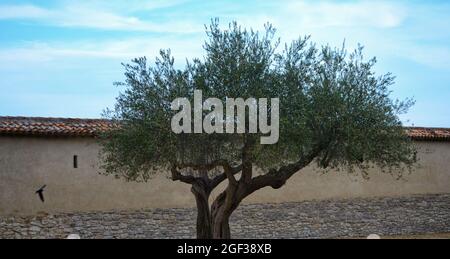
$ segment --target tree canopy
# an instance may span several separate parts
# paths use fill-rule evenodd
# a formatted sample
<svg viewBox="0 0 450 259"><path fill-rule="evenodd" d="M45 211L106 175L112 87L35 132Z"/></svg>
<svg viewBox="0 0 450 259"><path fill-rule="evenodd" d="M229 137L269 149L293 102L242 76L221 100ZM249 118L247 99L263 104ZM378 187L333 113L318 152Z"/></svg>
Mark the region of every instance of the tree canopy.
<svg viewBox="0 0 450 259"><path fill-rule="evenodd" d="M240 196L235 197L238 202L258 189L268 186L279 189L295 173L314 161L321 168L345 169L350 172L361 172L364 176L370 166L378 166L380 171L400 174L411 167L416 160L416 152L401 123L399 115L407 111L413 102L408 99L401 101L392 99L390 87L395 83L392 74L377 75L374 71L376 58L365 60L362 46L349 53L345 48L319 47L310 41L310 37L302 37L281 47L274 28L267 24L263 33L243 28L236 23L231 23L227 29L221 29L218 21L214 20L206 29L207 40L204 44L204 56L186 62L184 68L177 67L169 50L162 50L153 65L144 57L134 59L131 64L125 64L125 81L116 84L123 89L114 108L105 112L105 117L121 125L105 135L102 142L103 167L106 173L132 181L149 181L154 174L172 171L172 179L192 184L199 179L222 182L228 180L229 184L241 188ZM171 102L178 97L186 97L192 101L195 90L202 90L204 98L215 97L225 102L227 98L279 98L279 141L272 145L260 145L259 138L264 134L175 134L171 128L171 118L177 113L171 109ZM229 187L223 197L232 195Z"/></svg>

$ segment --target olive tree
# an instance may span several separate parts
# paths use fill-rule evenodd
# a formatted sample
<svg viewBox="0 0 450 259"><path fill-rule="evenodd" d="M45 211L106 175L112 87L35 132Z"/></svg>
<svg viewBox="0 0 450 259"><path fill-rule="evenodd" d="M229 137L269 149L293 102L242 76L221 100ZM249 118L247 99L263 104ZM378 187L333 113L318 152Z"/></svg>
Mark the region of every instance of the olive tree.
<svg viewBox="0 0 450 259"><path fill-rule="evenodd" d="M225 29L220 28L218 21L214 20L206 29L207 39L204 44L204 56L187 62L182 68L177 68L169 50L162 50L154 63L149 63L145 57L134 59L131 64L124 64L125 80L115 84L124 89L117 98L115 108L105 111L105 116L119 126L104 134L102 141L102 157L104 173L131 181L149 182L157 174L168 174L173 181L179 181L190 185L197 205L197 238L230 238L229 218L246 197L265 187L280 189L294 175L313 162L320 168L367 175L369 167L378 167L380 172L400 175L406 170L410 170L416 160L416 152L401 123L399 115L407 111L412 104L411 100L392 100L389 87L395 82L392 74L376 75L374 71L375 59L364 60L362 46L349 53L344 47L318 46L310 42L309 37L300 38L281 48L274 27L267 23L263 32L244 29L234 22ZM259 140L263 133L207 134L175 134L171 128L171 119L178 112L171 109L171 104L177 97L186 97L193 102L194 90L202 90L204 98L213 97L225 101L229 98L279 98L279 141L272 145L262 145ZM210 204L210 194L222 183L225 187Z"/></svg>

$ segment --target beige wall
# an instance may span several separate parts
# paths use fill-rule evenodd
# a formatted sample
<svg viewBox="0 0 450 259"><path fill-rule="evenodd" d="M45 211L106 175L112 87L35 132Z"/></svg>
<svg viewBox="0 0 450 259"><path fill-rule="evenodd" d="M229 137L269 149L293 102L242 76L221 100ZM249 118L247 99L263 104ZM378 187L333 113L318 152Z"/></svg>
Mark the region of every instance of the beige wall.
<svg viewBox="0 0 450 259"><path fill-rule="evenodd" d="M160 176L147 183L128 183L110 177L99 175L97 159L99 148L93 139L56 138L0 137L0 214L33 214L39 212L60 212L169 207L181 207L194 206L194 200L187 185L170 181L164 176ZM322 175L308 168L294 176L282 190L274 190L267 188L259 191L245 201L251 203L296 201L316 199L345 198L379 196L392 196L434 193L450 193L450 142L417 142L420 152L420 169L398 181L388 175L382 175L377 172L371 172L371 178L368 182L357 176L350 176L345 173L332 172L326 175ZM42 204L34 192L44 184L48 185L45 192L46 202ZM73 155L78 155L78 169L73 168Z"/></svg>

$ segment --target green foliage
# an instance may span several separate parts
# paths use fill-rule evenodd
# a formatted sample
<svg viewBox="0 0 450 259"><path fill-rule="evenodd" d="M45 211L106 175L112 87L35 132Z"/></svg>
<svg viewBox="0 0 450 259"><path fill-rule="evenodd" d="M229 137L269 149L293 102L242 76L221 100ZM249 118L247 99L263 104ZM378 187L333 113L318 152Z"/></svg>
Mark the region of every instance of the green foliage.
<svg viewBox="0 0 450 259"><path fill-rule="evenodd" d="M231 164L243 164L243 148L245 144L249 151L248 161L266 172L297 161L314 150L320 150L316 160L321 168L345 168L351 171L359 167L364 173L369 164L375 164L389 172L411 167L416 160L413 146L404 131L398 116L406 111L414 103L410 100L402 101L391 100L389 87L395 82L391 74L376 76L373 70L376 60L364 60L361 46L349 55L345 48L335 49L328 46L318 47L310 42L309 37L300 38L278 51L280 41L275 36L275 29L267 24L264 33L244 29L232 22L226 30L220 29L217 19L206 30L207 40L204 45L205 57L188 62L183 69L176 69L170 51L162 51L154 64L150 66L146 58L134 59L131 64L125 64L125 82L115 83L124 90L117 99L115 109L105 112L105 117L121 125L117 129L107 133L102 140L103 167L107 173L133 181L147 181L153 174L167 170L172 166L189 165L193 168L220 160L227 161ZM187 97L192 101L195 89L202 90L204 99L211 97L220 98L224 103L227 98L280 98L280 139L276 145L259 145L260 134L174 134L171 130L170 121L175 112L171 111L170 104L177 97Z"/></svg>

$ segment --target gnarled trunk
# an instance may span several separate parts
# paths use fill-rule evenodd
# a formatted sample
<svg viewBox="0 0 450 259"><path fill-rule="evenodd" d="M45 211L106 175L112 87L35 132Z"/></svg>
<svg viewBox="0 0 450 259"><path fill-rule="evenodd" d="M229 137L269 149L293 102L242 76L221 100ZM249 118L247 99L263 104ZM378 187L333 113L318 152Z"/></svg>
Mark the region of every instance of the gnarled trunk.
<svg viewBox="0 0 450 259"><path fill-rule="evenodd" d="M238 206L240 202L236 197L236 186L230 185L227 190L220 194L213 203L211 207L211 211L213 236L214 239L230 239L231 237L229 222L231 216L234 211Z"/></svg>
<svg viewBox="0 0 450 259"><path fill-rule="evenodd" d="M252 177L252 165L244 155L242 160L246 162L241 166L233 168L225 162L218 164L224 167L225 173L215 177L214 179L209 179L207 173L204 168L200 172L202 177L187 176L180 173L175 165L171 170L172 174L172 180L187 183L192 185L191 190L195 197L198 211L197 220L197 239L231 239L229 220L232 214L244 198L258 190L265 187L271 187L275 189L281 188L291 176L312 162L322 149L318 148L295 163L284 166L276 170L271 170L266 174ZM209 208L209 198L212 190L216 188L220 183L228 178L229 184L225 191L218 196ZM238 182L233 176L242 171L241 179Z"/></svg>
<svg viewBox="0 0 450 259"><path fill-rule="evenodd" d="M211 216L209 205L210 192L209 192L200 186L194 184L191 189L191 190L195 197L197 208L197 223L196 227L197 233L197 239L213 239L213 234Z"/></svg>
<svg viewBox="0 0 450 259"><path fill-rule="evenodd" d="M229 219L231 215L226 214L228 215L223 215L219 217L213 219L213 238L216 239L231 239L231 234L229 224Z"/></svg>
<svg viewBox="0 0 450 259"><path fill-rule="evenodd" d="M197 239L230 239L231 237L229 222L230 217L233 211L238 207L238 203L227 204L226 194L225 192L218 196L212 205L210 210L208 199L209 201L210 193L206 191L200 186L194 184L191 189L191 190L195 197L197 208L197 224L196 228L197 232Z"/></svg>

